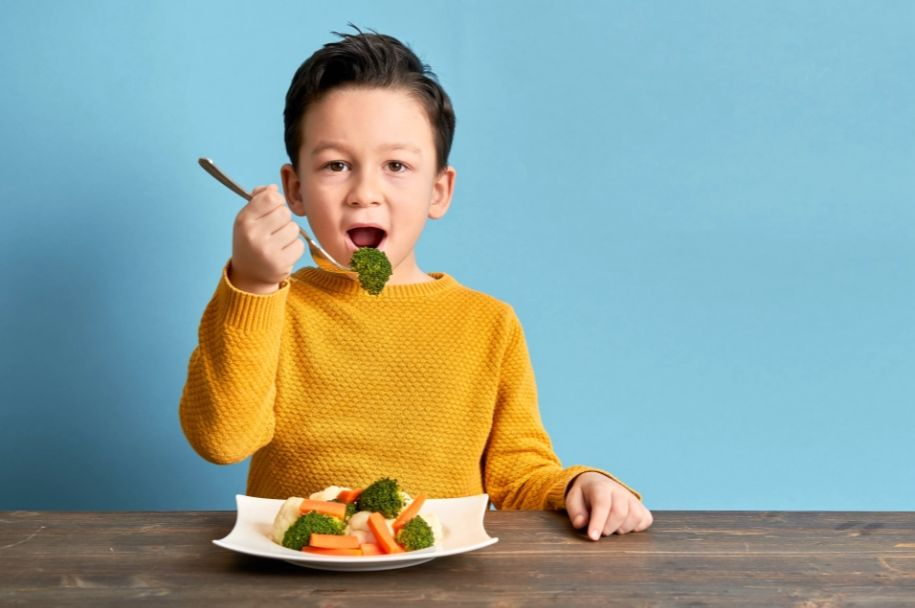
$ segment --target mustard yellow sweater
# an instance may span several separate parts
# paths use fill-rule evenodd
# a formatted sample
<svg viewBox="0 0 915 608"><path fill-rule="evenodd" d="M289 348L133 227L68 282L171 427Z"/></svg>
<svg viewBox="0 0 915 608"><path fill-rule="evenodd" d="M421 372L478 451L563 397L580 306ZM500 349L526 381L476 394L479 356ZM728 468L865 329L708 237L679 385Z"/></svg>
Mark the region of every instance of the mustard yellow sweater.
<svg viewBox="0 0 915 608"><path fill-rule="evenodd" d="M216 290L203 315L179 409L182 428L192 447L207 460L225 465L251 457L247 495L274 498L306 495L330 485L361 487L382 476L395 477L409 494L426 493L431 497L456 497L487 492L497 509L562 509L569 481L584 471L608 472L584 466L562 467L539 415L535 382L522 327L511 305L464 286L446 273L429 273L436 280L412 285L387 285L380 296L369 295L347 277L311 267L301 268L272 295L256 295L238 290L227 279L228 263Z"/></svg>

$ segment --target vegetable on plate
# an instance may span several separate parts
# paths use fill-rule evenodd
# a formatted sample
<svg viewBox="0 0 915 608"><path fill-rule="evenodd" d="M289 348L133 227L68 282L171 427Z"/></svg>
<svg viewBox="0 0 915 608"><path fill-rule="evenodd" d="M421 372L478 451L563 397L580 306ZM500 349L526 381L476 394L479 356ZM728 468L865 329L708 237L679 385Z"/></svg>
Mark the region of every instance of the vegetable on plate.
<svg viewBox="0 0 915 608"><path fill-rule="evenodd" d="M312 554L355 557L389 555L424 549L440 545L442 540L442 526L437 516L430 512L422 513L427 498L427 494L420 494L414 499L401 488L397 480L389 477L382 477L362 488L330 486L307 497L289 497L281 506L274 520L272 539L287 548Z"/></svg>

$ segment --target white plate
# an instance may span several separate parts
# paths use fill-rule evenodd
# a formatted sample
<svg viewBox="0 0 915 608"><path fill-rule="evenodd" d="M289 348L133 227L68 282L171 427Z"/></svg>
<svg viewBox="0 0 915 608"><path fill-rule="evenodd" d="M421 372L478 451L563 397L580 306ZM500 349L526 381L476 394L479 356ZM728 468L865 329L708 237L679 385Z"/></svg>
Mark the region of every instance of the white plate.
<svg viewBox="0 0 915 608"><path fill-rule="evenodd" d="M436 514L442 523L443 537L441 544L423 550L377 556L328 556L312 554L283 547L272 540L272 530L275 517L284 500L268 499L237 495L237 518L234 528L226 537L212 541L218 546L244 554L283 560L301 566L324 570L349 571L372 571L406 567L426 562L436 558L473 551L496 543L499 539L488 536L483 525L483 518L489 504L488 493L451 499L427 499L420 510L420 514Z"/></svg>

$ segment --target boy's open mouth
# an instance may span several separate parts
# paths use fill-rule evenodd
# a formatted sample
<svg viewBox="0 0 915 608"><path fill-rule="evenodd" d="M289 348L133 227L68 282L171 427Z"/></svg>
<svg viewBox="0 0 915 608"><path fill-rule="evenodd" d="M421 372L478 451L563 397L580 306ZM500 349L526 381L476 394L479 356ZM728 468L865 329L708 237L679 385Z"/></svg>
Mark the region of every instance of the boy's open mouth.
<svg viewBox="0 0 915 608"><path fill-rule="evenodd" d="M347 233L351 241L357 248L364 247L370 247L377 248L384 240L386 236L386 232L382 229L377 227L363 226L349 229Z"/></svg>

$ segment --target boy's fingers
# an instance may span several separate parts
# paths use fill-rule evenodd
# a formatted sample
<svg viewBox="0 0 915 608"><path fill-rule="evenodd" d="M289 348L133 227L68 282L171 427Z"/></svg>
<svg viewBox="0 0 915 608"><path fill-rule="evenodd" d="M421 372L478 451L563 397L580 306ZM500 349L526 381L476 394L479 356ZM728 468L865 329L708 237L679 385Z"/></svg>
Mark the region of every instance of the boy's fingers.
<svg viewBox="0 0 915 608"><path fill-rule="evenodd" d="M590 522L588 536L593 540L599 540L605 527L613 505L612 494L608 492L598 494L597 498L592 498Z"/></svg>
<svg viewBox="0 0 915 608"><path fill-rule="evenodd" d="M629 503L624 497L620 497L613 501L613 506L605 524L604 530L608 535L618 530L622 525L626 519L629 513Z"/></svg>
<svg viewBox="0 0 915 608"><path fill-rule="evenodd" d="M251 192L252 198L269 190L276 191L276 186L271 184L272 185L266 185L256 186Z"/></svg>
<svg viewBox="0 0 915 608"><path fill-rule="evenodd" d="M275 231L271 234L277 237L282 244L282 248L284 249L299 239L299 227L295 222L289 221L288 223L278 230Z"/></svg>
<svg viewBox="0 0 915 608"><path fill-rule="evenodd" d="M640 521L635 531L642 531L646 529L652 525L653 521L653 516L650 511L646 508L644 508L644 512Z"/></svg>
<svg viewBox="0 0 915 608"><path fill-rule="evenodd" d="M251 200L248 204L248 208L251 210L251 214L254 219L260 219L281 207L285 207L285 202L281 196L272 188L268 187L260 187L255 190Z"/></svg>
<svg viewBox="0 0 915 608"><path fill-rule="evenodd" d="M300 239L297 238L291 243L282 249L283 253L291 260L290 264L294 265L297 260L301 258L305 251L305 243Z"/></svg>
<svg viewBox="0 0 915 608"><path fill-rule="evenodd" d="M287 206L281 204L258 219L260 227L265 235L272 237L282 230L291 230L290 225L295 226L297 225L292 221L290 212Z"/></svg>
<svg viewBox="0 0 915 608"><path fill-rule="evenodd" d="M641 520L641 516L635 507L630 507L629 513L616 531L620 535L626 534L636 530Z"/></svg>
<svg viewBox="0 0 915 608"><path fill-rule="evenodd" d="M570 520L575 528L581 528L588 522L588 511L583 498L582 493L579 487L573 486L566 498L566 509Z"/></svg>

